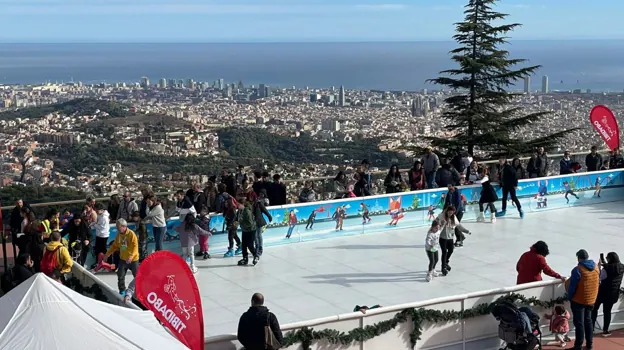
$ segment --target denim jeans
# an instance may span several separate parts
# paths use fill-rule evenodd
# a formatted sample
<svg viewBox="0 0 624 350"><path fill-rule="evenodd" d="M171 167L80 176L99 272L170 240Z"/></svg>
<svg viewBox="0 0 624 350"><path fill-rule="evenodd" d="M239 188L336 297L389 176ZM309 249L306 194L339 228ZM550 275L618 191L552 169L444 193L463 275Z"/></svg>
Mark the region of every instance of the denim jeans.
<svg viewBox="0 0 624 350"><path fill-rule="evenodd" d="M435 183L436 171L428 171L430 172L425 172L425 176L426 184L427 189L435 188L436 187Z"/></svg>
<svg viewBox="0 0 624 350"><path fill-rule="evenodd" d="M255 247L259 255L262 254L263 250L263 235L262 237L263 231L263 227L262 227L258 225L256 229L255 240Z"/></svg>
<svg viewBox="0 0 624 350"><path fill-rule="evenodd" d="M163 241L165 232L166 232L166 227L153 227L152 231L153 231L154 240L155 244L155 251L159 251L162 250Z"/></svg>
<svg viewBox="0 0 624 350"><path fill-rule="evenodd" d="M593 343L593 325L591 316L594 305L582 305L571 301L570 304L573 317L573 323L575 327L575 338L574 349L581 349L585 339L587 349L592 349Z"/></svg>

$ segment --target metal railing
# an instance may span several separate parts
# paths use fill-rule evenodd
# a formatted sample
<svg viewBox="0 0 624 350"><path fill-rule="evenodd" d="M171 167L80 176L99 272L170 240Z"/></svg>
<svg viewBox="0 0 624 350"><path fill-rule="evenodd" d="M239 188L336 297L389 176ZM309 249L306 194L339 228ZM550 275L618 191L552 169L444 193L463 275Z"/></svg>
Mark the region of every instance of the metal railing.
<svg viewBox="0 0 624 350"><path fill-rule="evenodd" d="M317 193L317 200L331 200L334 195L334 191L332 191L334 176L327 176L325 177L316 177L300 179L288 179L283 181L287 187L288 193L288 198L290 203L295 203L300 191L303 187L304 183L311 180ZM61 207L65 206L71 209L75 209L74 206L85 204L85 199L79 199L55 202L35 203L27 203L34 209L38 208L57 207ZM372 194L384 194L383 178L374 179L379 176L385 177L387 171L380 171L370 172L373 175ZM549 154L549 175L559 175L559 167L558 162L563 158L563 154ZM160 192L155 194L165 202L163 206L166 212L171 212L175 206L175 202L170 200L176 191L170 192ZM580 152L570 154L573 161L584 165L587 152ZM488 160L484 161L479 161L479 164L492 166L498 163L498 160ZM96 202L107 203L110 201L110 197L95 198ZM1 207L3 211L8 211L13 209L14 205ZM530 157L521 157L520 160L525 166ZM603 150L598 152L604 156L608 154L609 150ZM400 169L401 173L405 173L411 169Z"/></svg>

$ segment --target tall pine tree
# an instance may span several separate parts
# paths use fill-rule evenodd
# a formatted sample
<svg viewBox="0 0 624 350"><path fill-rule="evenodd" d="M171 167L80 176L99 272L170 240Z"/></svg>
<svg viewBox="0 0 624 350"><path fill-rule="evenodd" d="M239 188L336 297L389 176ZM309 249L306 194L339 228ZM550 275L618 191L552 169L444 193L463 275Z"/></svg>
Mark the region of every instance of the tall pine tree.
<svg viewBox="0 0 624 350"><path fill-rule="evenodd" d="M533 124L550 112L541 112L522 115L521 108L509 106L517 95L506 90L516 82L534 73L541 66L518 67L527 60L509 58L509 52L501 48L507 41L507 34L521 25L517 23L495 25L509 15L496 12L492 9L499 0L470 0L465 7L465 21L456 24L456 33L453 38L460 46L450 52L452 59L459 65L459 69L451 69L440 72L442 76L428 81L449 87L457 93L446 99L447 108L443 116L449 123L444 127L455 135L450 138L431 138L433 146L448 150L458 149L487 154L526 154L536 147L551 147L573 130L566 130L531 140L524 140L518 137L517 131L533 129L540 132L540 125Z"/></svg>

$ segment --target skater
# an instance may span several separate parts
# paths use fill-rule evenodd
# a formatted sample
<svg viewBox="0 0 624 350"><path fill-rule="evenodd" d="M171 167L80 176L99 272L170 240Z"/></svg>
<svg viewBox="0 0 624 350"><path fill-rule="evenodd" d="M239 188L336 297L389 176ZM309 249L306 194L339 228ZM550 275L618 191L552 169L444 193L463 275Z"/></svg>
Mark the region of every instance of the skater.
<svg viewBox="0 0 624 350"><path fill-rule="evenodd" d="M209 236L201 235L199 237L199 250L196 254L196 257L201 257L205 260L212 258L208 252L209 250ZM216 230L211 230L210 228L211 218L210 213L208 213L206 209L202 209L202 210L198 219L197 222L200 228L213 234L214 234Z"/></svg>
<svg viewBox="0 0 624 350"><path fill-rule="evenodd" d="M490 182L487 169L481 168L479 171L480 178L479 182L481 183L482 187L481 193L479 201L479 207L480 213L477 219L478 222L485 222L484 211L484 204L486 204L490 210L490 219L491 223L496 223L496 209L494 204L498 199L496 191Z"/></svg>
<svg viewBox="0 0 624 350"><path fill-rule="evenodd" d="M428 208L428 221L436 220L435 219L435 209L434 207L430 205Z"/></svg>
<svg viewBox="0 0 624 350"><path fill-rule="evenodd" d="M333 218L336 222L336 226L334 230L339 231L343 230L343 225L345 214L345 210L344 206L338 206L333 216Z"/></svg>
<svg viewBox="0 0 624 350"><path fill-rule="evenodd" d="M563 184L565 192L565 197L567 205L569 202L568 195L572 195L573 196L578 200L579 198L572 190L570 185L568 181L564 181Z"/></svg>
<svg viewBox="0 0 624 350"><path fill-rule="evenodd" d="M501 182L502 194L502 210L496 213L496 217L504 217L506 214L507 202L508 196L511 197L512 202L518 211L521 219L525 216L521 206L516 194L516 189L518 185L519 176L522 176L521 171L519 175L519 173L512 165L508 163L503 156L500 161L504 161L501 172L500 178ZM514 159L515 164L516 159Z"/></svg>
<svg viewBox="0 0 624 350"><path fill-rule="evenodd" d="M128 224L126 220L120 217L116 222L116 227L118 232L112 244L105 254L103 261L105 261L115 253L119 253L119 263L115 262L117 270L118 287L121 295L125 295L126 286L125 283L125 279L128 269L132 272L133 277L136 277L139 266L138 240L136 235L132 230L128 228Z"/></svg>
<svg viewBox="0 0 624 350"><path fill-rule="evenodd" d="M363 221L362 224L370 223L372 221L369 215L369 210L367 206L366 206L364 202L363 201L360 205L362 212L362 217Z"/></svg>
<svg viewBox="0 0 624 350"><path fill-rule="evenodd" d="M448 187L448 191L445 196L444 203L444 209L452 205L455 209L455 216L459 224L462 220L464 212L464 203L461 196L460 192L455 185L449 183ZM458 227L455 231L456 240L454 244L457 247L462 247L464 241L466 237Z"/></svg>
<svg viewBox="0 0 624 350"><path fill-rule="evenodd" d="M429 260L428 271L426 278L427 282L430 282L433 278L438 276L437 271L436 273L435 268L439 258L439 254L438 251L440 247L439 241L440 239L440 226L438 221L434 220L427 234L425 244L425 248L428 259Z"/></svg>
<svg viewBox="0 0 624 350"><path fill-rule="evenodd" d="M295 213L294 210L291 210L289 214L289 215L288 221L289 227L286 237L288 239L290 238L297 223L297 218Z"/></svg>
<svg viewBox="0 0 624 350"><path fill-rule="evenodd" d="M242 250L241 245L241 241L237 234L239 223L239 213L242 206L232 197L227 194L227 198L225 200L225 208L223 216L224 217L226 229L228 233L228 250L223 257L230 257L241 254ZM235 252L233 249L234 241L237 247Z"/></svg>
<svg viewBox="0 0 624 350"><path fill-rule="evenodd" d="M183 257L185 259L190 259L190 268L193 273L197 273L198 269L195 265L195 261L194 246L198 244L198 237L201 235L206 236L210 236L211 232L201 229L196 223L196 219L194 213L188 213L182 223L174 229L179 233L179 234Z"/></svg>
<svg viewBox="0 0 624 350"><path fill-rule="evenodd" d="M263 252L263 233L267 226L267 222L264 216L268 218L269 223L272 222L272 217L268 210L266 209L266 205L268 205L266 190L262 189L260 191L260 195L255 201L253 205L253 212L256 223L255 243L255 247L257 251L258 256L261 256Z"/></svg>
<svg viewBox="0 0 624 350"><path fill-rule="evenodd" d="M450 258L454 250L453 240L455 235L455 230L460 230L461 233L471 234L469 230L462 226L459 220L456 216L456 209L453 205L449 205L438 217L437 220L441 228L440 231L440 237L439 241L441 250L442 275L446 276L451 271Z"/></svg>
<svg viewBox="0 0 624 350"><path fill-rule="evenodd" d="M240 224L242 232L242 252L243 258L238 263L239 266L246 266L248 263L248 251L252 253L254 266L258 263L259 259L255 246L254 248L256 231L256 219L253 213L253 204L244 198L241 198L241 205L243 205L243 209L241 209Z"/></svg>
<svg viewBox="0 0 624 350"><path fill-rule="evenodd" d="M314 222L316 215L316 210L313 210L307 220L306 228L305 228L306 230L311 229L313 229Z"/></svg>

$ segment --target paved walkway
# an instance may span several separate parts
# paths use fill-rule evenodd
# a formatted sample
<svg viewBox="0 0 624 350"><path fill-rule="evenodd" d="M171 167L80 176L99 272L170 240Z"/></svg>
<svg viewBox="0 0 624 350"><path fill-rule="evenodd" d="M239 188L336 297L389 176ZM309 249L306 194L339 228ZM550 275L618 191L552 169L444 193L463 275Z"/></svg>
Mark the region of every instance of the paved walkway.
<svg viewBox="0 0 624 350"><path fill-rule="evenodd" d="M361 235L267 248L257 267L237 267L238 258L216 258L198 262L199 271L196 276L202 296L207 336L236 332L239 317L249 307L251 295L255 292L263 292L267 306L276 313L282 324L350 312L355 305L392 305L515 285L516 277L515 267L518 257L538 240L545 240L550 246L549 264L561 274L568 275L576 263L575 253L583 247L596 260L600 254L624 246L621 226L624 219L624 207L621 202L609 203L529 214L522 220L515 215L499 220L496 224L468 222L464 225L474 233L467 240L464 248L458 249L451 259L452 272L446 277L440 277L429 283L424 280L428 263L424 250L426 228L403 229L399 227L382 233ZM116 289L116 276L112 274L97 274L103 281ZM133 278L128 273L127 283Z"/></svg>
<svg viewBox="0 0 624 350"><path fill-rule="evenodd" d="M593 349L598 350L624 350L624 329L620 329L622 330L613 331L611 336L607 338L603 338L599 333L595 334L594 343ZM558 346L544 346L542 350L546 350L563 349ZM573 342L572 342L564 349L573 349Z"/></svg>

